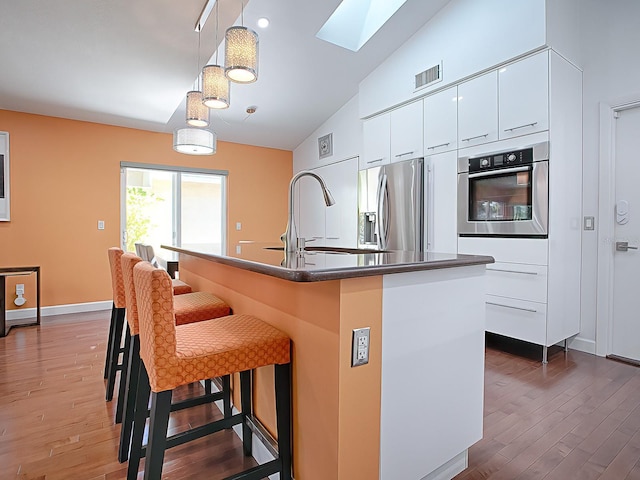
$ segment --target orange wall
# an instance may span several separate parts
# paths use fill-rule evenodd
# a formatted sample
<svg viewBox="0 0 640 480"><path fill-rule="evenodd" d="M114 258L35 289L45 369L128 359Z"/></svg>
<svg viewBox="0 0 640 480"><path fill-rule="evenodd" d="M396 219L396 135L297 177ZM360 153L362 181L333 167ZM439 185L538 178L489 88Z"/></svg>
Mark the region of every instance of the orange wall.
<svg viewBox="0 0 640 480"><path fill-rule="evenodd" d="M285 229L288 183L292 174L292 152L223 142L218 142L217 153L212 156L194 156L179 154L172 150L172 135L85 122L0 110L0 131L9 132L10 164L11 222L0 222L0 266L40 265L42 269L42 306L102 301L112 299L106 249L120 243L120 161L228 170L228 248L234 248L238 240L276 241ZM25 283L27 303L23 308L35 307L35 283L26 277L18 277L7 281L7 305L12 308L16 283ZM105 220L105 231L97 230L97 220ZM235 222L242 222L242 231L235 231Z"/></svg>

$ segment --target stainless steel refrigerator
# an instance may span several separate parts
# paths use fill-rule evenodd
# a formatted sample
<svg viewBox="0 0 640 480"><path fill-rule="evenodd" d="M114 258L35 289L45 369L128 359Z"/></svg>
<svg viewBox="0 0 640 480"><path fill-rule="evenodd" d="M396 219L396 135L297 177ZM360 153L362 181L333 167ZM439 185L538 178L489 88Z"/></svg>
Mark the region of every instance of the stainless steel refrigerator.
<svg viewBox="0 0 640 480"><path fill-rule="evenodd" d="M358 194L359 236L359 247L384 250L396 250L423 251L424 239L424 184L423 180L424 159L418 158L359 171Z"/></svg>

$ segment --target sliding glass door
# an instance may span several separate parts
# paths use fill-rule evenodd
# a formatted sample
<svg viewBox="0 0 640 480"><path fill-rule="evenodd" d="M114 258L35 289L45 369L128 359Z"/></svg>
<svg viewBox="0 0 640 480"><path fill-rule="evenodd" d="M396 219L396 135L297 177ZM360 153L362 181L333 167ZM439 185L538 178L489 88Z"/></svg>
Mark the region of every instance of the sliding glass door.
<svg viewBox="0 0 640 480"><path fill-rule="evenodd" d="M126 251L135 252L135 243L144 243L152 245L156 251L164 244L215 253L222 253L226 251L225 241L226 235L226 172L133 164L122 162L122 245Z"/></svg>

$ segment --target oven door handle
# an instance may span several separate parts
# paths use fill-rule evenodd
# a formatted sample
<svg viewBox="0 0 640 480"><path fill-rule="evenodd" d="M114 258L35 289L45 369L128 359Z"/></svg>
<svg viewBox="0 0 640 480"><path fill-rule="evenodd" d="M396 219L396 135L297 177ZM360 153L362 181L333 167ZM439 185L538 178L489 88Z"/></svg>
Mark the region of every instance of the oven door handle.
<svg viewBox="0 0 640 480"><path fill-rule="evenodd" d="M481 177L492 176L498 174L505 174L521 172L528 171L532 171L532 167L530 164L529 166L509 168L503 169L494 169L494 170L468 174L468 178L476 178Z"/></svg>

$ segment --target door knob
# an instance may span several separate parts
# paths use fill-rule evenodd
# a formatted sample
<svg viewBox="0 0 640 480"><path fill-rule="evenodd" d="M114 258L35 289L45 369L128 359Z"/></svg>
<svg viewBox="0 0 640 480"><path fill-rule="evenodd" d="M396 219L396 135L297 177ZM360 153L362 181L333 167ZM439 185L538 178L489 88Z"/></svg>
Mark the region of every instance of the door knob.
<svg viewBox="0 0 640 480"><path fill-rule="evenodd" d="M629 247L628 242L616 242L615 247L616 245L616 251L625 252L629 250L638 250L638 246L630 246Z"/></svg>

